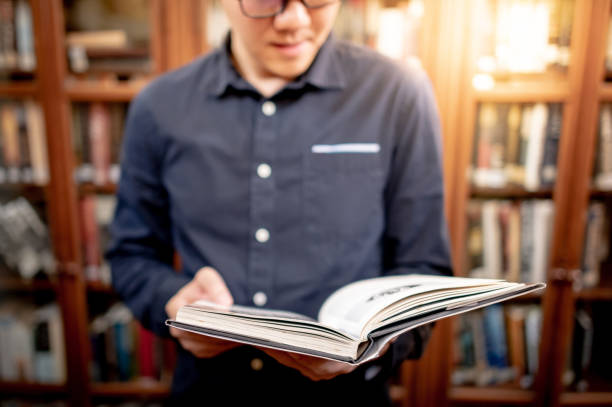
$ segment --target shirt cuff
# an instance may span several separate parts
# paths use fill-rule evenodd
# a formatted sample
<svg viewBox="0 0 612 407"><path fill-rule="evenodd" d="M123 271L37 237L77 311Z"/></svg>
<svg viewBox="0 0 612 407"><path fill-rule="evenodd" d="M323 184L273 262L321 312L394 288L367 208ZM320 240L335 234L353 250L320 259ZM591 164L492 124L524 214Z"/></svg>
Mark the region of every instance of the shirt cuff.
<svg viewBox="0 0 612 407"><path fill-rule="evenodd" d="M169 327L165 325L165 322L168 318L165 308L168 301L185 285L192 280L191 278L181 273L169 273L165 278L160 281L153 298L150 318L152 330L158 335L166 337L170 336L169 331Z"/></svg>

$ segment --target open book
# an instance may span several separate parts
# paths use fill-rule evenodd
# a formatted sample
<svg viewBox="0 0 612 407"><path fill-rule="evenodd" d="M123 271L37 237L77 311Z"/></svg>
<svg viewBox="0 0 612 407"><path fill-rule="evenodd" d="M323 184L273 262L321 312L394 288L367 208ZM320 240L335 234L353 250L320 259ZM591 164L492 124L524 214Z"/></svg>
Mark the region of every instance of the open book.
<svg viewBox="0 0 612 407"><path fill-rule="evenodd" d="M229 307L201 301L180 308L175 320L168 320L166 324L173 327L205 335L262 347L266 347L321 357L353 364L360 364L377 357L386 344L394 338L420 325L502 301L544 288L543 283L531 284L513 283L499 280L413 275L401 275L376 278L355 282L342 287L330 295L322 305L317 320L295 313L234 305Z"/></svg>

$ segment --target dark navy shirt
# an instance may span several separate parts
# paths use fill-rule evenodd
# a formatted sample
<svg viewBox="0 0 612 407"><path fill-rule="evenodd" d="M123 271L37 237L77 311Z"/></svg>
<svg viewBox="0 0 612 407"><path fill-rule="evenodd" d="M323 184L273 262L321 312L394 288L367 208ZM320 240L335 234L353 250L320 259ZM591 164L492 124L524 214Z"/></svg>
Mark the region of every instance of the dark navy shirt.
<svg viewBox="0 0 612 407"><path fill-rule="evenodd" d="M321 49L310 69L270 98L265 98L239 75L232 65L228 41L224 47L154 81L131 103L125 134L116 213L112 228L112 243L108 254L115 288L145 326L165 335L165 303L205 265L217 269L227 284L236 303L295 311L314 317L325 298L334 290L352 281L393 273L450 273L450 259L444 214L440 128L431 86L424 72L400 67L375 52L330 38ZM176 249L183 265L180 273L173 271L173 253Z"/></svg>

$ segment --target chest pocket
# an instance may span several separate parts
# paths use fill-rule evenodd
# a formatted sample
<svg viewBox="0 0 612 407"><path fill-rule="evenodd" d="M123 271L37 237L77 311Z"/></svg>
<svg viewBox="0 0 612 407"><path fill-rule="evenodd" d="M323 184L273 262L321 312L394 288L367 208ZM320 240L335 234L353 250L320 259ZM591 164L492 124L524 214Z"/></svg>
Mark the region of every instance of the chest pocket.
<svg viewBox="0 0 612 407"><path fill-rule="evenodd" d="M358 153L353 152L331 153L317 153L310 151L304 156L304 218L308 242L315 250L312 255L319 258L322 268L330 271L347 262L357 251L362 249L366 242L377 239L384 225L384 179L380 152Z"/></svg>

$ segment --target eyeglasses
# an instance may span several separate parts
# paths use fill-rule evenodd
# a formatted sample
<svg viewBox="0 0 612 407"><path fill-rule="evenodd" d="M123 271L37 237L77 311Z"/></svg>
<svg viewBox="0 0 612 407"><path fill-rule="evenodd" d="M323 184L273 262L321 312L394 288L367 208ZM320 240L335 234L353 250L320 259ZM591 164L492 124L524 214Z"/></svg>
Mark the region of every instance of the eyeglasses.
<svg viewBox="0 0 612 407"><path fill-rule="evenodd" d="M252 18L269 18L280 14L285 10L289 0L239 0L242 12L246 16ZM312 9L320 8L338 1L340 0L301 0L305 7Z"/></svg>

